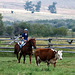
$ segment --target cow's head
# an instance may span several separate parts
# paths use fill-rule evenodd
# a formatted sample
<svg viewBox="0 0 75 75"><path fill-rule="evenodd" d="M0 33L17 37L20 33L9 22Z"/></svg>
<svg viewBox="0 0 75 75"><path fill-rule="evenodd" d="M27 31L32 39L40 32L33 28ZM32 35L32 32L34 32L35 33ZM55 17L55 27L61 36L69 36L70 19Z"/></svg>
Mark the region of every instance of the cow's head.
<svg viewBox="0 0 75 75"><path fill-rule="evenodd" d="M61 51L57 51L56 55L55 53L55 58L58 59L62 60L62 49Z"/></svg>

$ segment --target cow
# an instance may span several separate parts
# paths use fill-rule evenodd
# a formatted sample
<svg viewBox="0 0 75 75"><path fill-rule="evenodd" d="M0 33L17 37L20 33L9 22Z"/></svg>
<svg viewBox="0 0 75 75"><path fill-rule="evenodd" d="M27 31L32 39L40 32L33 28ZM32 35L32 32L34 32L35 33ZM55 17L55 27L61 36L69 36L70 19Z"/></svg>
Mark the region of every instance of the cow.
<svg viewBox="0 0 75 75"><path fill-rule="evenodd" d="M40 61L46 62L49 67L50 62L52 65L53 63L55 68L57 60L58 59L62 60L62 51L57 51L55 50L54 52L54 49L46 48L39 48L35 50L35 58L37 66L42 62Z"/></svg>

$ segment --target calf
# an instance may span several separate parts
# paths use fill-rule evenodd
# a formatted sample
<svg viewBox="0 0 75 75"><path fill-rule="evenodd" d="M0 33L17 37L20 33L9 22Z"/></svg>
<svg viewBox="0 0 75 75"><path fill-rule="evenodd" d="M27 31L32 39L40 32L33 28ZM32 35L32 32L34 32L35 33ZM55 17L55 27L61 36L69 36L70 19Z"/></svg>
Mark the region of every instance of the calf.
<svg viewBox="0 0 75 75"><path fill-rule="evenodd" d="M52 65L53 63L55 68L56 64L56 60L58 59L62 59L62 51L53 51L53 50L49 48L44 49L38 48L40 49L36 49L35 52L35 57L37 66L42 62L40 61L46 62L49 67L50 62Z"/></svg>

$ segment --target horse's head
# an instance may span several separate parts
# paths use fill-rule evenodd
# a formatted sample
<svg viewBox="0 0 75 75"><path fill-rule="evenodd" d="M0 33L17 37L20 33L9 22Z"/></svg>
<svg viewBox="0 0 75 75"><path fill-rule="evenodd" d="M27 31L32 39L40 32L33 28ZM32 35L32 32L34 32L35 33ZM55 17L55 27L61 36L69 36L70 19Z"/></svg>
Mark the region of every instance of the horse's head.
<svg viewBox="0 0 75 75"><path fill-rule="evenodd" d="M33 39L30 39L31 44L36 50L36 42L35 38L31 38Z"/></svg>

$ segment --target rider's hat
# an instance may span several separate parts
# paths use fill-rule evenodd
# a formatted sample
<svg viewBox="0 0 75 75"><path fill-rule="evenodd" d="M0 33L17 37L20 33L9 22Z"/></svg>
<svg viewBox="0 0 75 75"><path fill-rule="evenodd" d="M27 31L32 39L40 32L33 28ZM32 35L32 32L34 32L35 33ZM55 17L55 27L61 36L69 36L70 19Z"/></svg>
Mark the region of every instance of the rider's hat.
<svg viewBox="0 0 75 75"><path fill-rule="evenodd" d="M24 31L28 31L27 27L26 29L25 27Z"/></svg>

